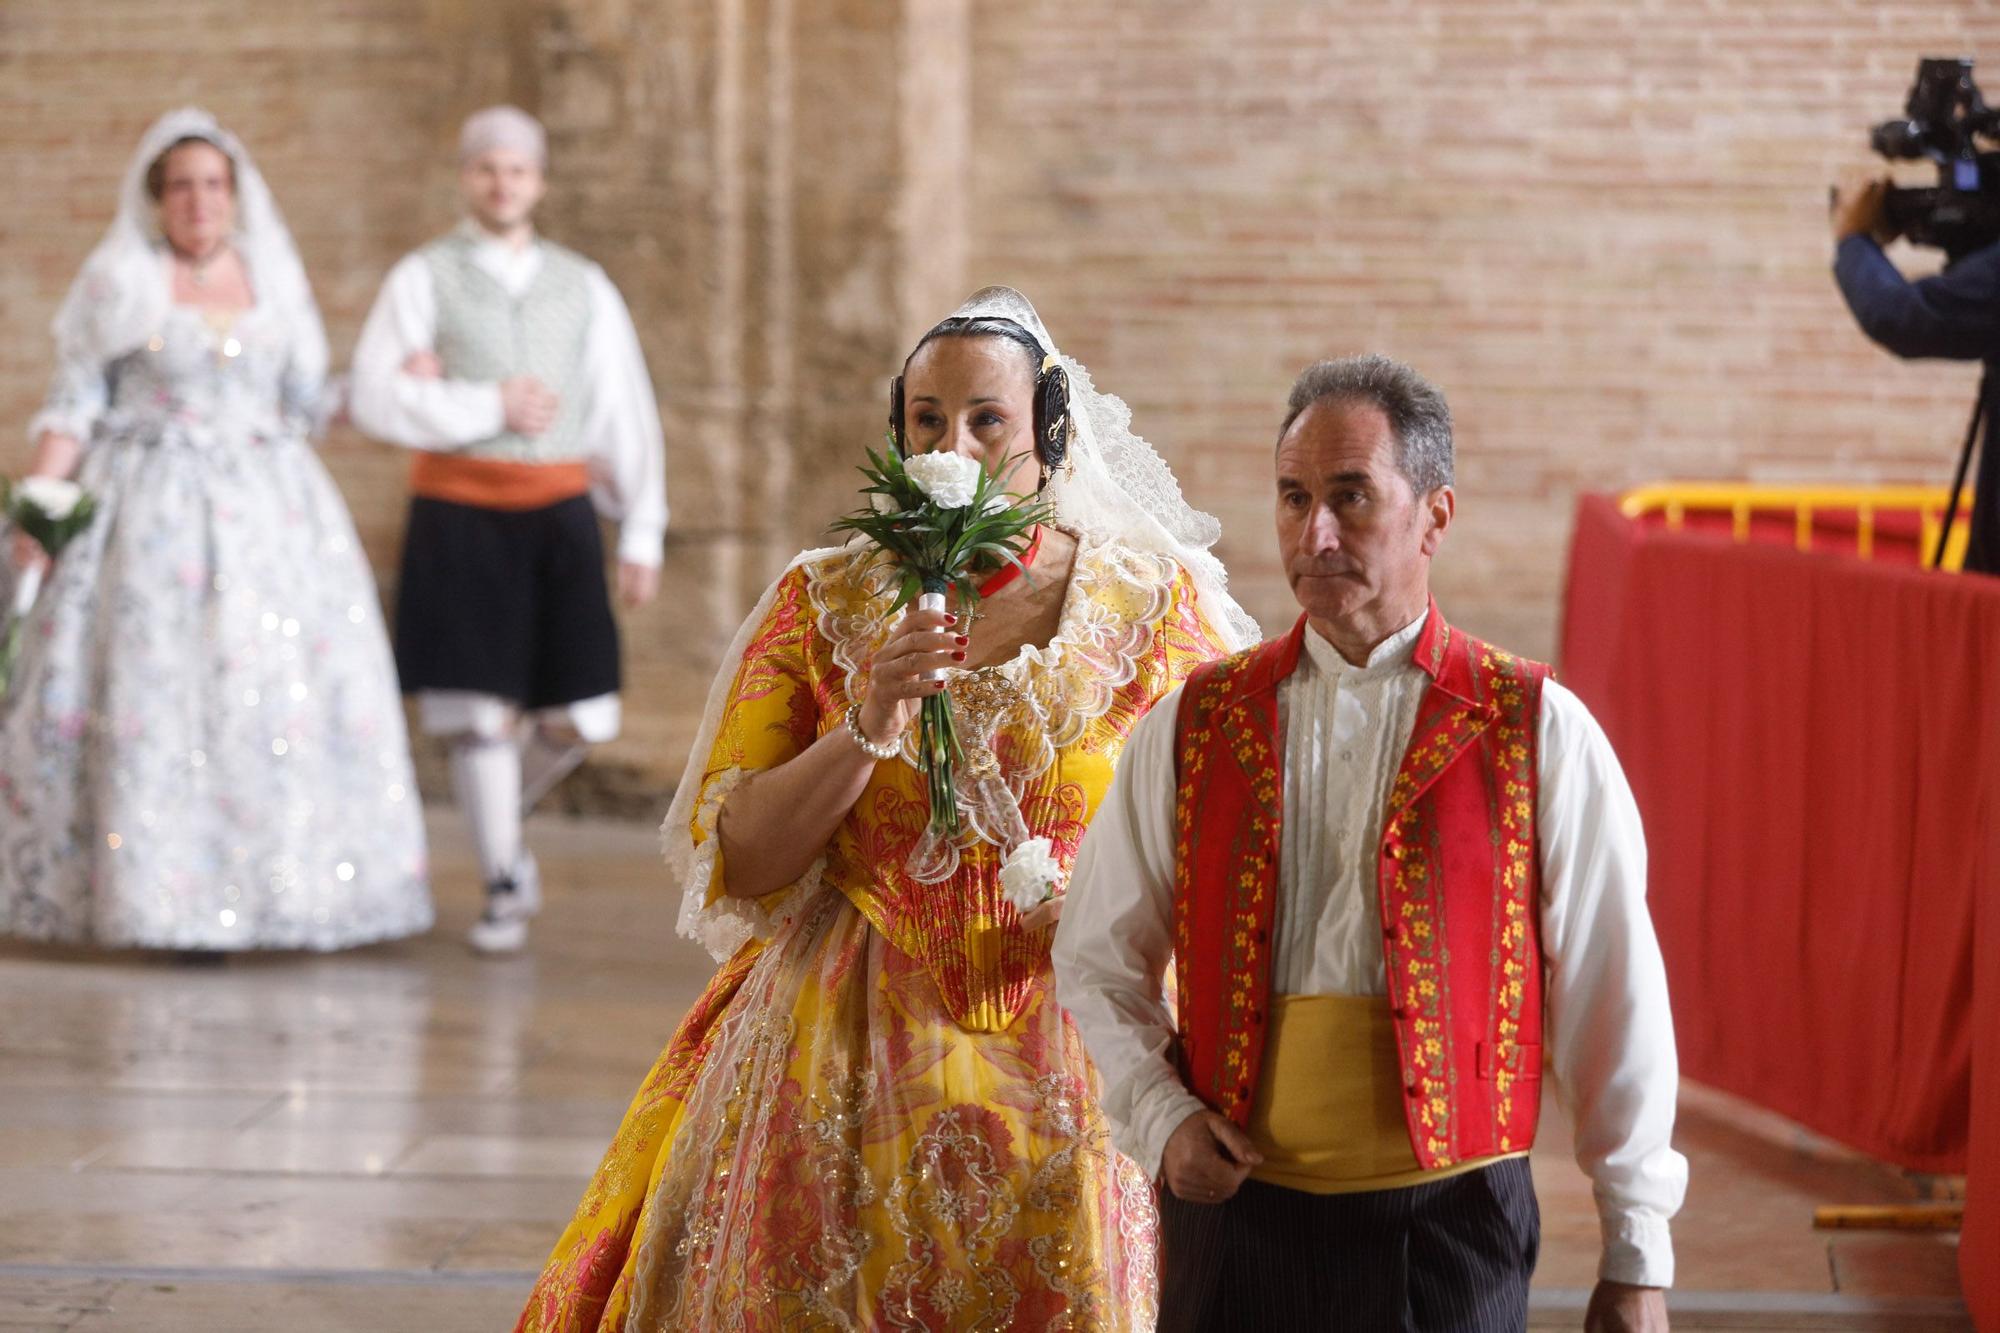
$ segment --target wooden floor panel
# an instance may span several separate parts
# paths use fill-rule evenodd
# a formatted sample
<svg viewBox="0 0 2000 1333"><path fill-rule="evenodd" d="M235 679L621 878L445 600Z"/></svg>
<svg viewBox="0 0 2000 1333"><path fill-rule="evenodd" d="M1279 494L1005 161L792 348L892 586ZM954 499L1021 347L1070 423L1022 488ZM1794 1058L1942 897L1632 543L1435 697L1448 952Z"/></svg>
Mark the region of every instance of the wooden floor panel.
<svg viewBox="0 0 2000 1333"><path fill-rule="evenodd" d="M251 955L213 967L183 967L149 957L0 946L0 1330L504 1331L641 1077L708 976L706 955L672 934L678 894L663 881L650 827L540 820L531 833L544 867L548 903L526 955L478 959L461 942L478 905L478 888L452 821L432 819L440 927L427 938L332 956ZM1694 1171L1688 1206L1676 1226L1680 1284L1672 1302L1678 1329L1969 1329L1956 1297L1954 1237L1813 1233L1814 1205L1909 1200L1928 1188L1720 1095L1688 1088L1678 1137ZM1546 1233L1534 1328L1579 1328L1599 1243L1588 1184L1568 1159L1568 1124L1552 1105L1534 1159Z"/></svg>

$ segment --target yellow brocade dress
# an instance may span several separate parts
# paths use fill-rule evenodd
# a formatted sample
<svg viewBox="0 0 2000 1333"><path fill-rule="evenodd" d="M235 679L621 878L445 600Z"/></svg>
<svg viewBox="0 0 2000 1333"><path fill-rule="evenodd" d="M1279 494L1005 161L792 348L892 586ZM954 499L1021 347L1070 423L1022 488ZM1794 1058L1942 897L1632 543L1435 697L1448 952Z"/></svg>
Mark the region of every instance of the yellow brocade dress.
<svg viewBox="0 0 2000 1333"><path fill-rule="evenodd" d="M997 882L1001 855L974 812L948 879L919 884L903 869L929 818L923 777L910 761L883 762L811 871L772 902L757 934L721 967L646 1079L522 1313L519 1330L1150 1329L1154 1323L1156 1222L1151 1184L1111 1147L1085 1050L1054 996L1047 930L1025 932ZM1033 836L1047 837L1067 870L1133 723L1196 665L1224 651L1173 561L1110 543L1081 545L1054 640L952 684L969 771L996 764ZM734 911L713 826L723 798L746 775L782 764L842 721L890 624L891 584L881 567L854 546L792 568L750 641L711 749L692 821L697 884L714 910Z"/></svg>

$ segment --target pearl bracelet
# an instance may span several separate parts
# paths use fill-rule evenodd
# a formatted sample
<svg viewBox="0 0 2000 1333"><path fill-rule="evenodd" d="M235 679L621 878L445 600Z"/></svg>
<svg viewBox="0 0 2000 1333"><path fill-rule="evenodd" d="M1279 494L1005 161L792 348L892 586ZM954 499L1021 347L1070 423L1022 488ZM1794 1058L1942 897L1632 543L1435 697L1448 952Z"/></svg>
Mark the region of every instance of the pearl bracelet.
<svg viewBox="0 0 2000 1333"><path fill-rule="evenodd" d="M879 762L897 758L901 750L899 741L892 741L882 745L872 742L861 729L859 718L860 710L858 706L849 709L845 716L845 726L855 743L865 755Z"/></svg>

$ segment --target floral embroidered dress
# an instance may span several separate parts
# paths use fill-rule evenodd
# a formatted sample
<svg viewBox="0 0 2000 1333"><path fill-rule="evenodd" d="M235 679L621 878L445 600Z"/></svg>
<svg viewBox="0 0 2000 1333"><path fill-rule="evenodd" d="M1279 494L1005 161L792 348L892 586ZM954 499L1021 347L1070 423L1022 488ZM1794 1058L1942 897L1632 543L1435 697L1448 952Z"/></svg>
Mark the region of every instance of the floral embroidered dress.
<svg viewBox="0 0 2000 1333"><path fill-rule="evenodd" d="M1074 1029L1054 999L1047 930L1025 932L998 884L999 849L974 826L961 841L957 869L942 883L918 884L902 868L928 820L927 798L913 750L881 765L813 868L770 904L759 934L723 966L650 1073L528 1302L520 1330L715 1329L1149 1329L1155 1317L1155 1217L1151 1186L1109 1143L1092 1072ZM992 764L1014 792L1032 835L1049 837L1067 870L1133 723L1196 665L1224 652L1184 572L1168 557L1083 541L1053 640L1006 663L961 674L950 687L973 771ZM780 580L738 672L706 765L694 818L695 878L715 911L762 913L763 906L721 897L727 873L713 828L723 799L746 775L784 763L844 720L892 623L884 568L857 545L801 563Z"/></svg>
<svg viewBox="0 0 2000 1333"><path fill-rule="evenodd" d="M399 698L372 578L341 497L303 430L321 389L317 367L297 349L318 336L316 319L261 303L231 320L185 306L167 306L152 338L112 362L66 354L38 425L86 442L77 480L98 498L97 515L56 561L32 613L11 691L0 703L0 933L38 940L184 949L335 948L420 932L432 924L424 835Z"/></svg>

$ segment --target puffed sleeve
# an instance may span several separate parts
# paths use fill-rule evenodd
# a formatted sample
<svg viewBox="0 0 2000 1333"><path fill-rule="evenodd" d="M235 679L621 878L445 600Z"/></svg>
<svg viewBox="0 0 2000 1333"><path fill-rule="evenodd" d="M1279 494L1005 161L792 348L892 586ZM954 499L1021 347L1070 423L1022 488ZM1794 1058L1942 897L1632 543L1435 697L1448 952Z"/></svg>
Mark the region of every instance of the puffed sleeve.
<svg viewBox="0 0 2000 1333"><path fill-rule="evenodd" d="M32 442L49 433L62 434L87 443L96 423L108 406L110 389L107 367L94 356L78 352L59 351L57 368L43 406L30 422L27 434Z"/></svg>
<svg viewBox="0 0 2000 1333"><path fill-rule="evenodd" d="M706 877L704 899L712 904L723 895L725 879L721 843L714 833L723 802L747 778L785 763L811 746L820 733L820 712L812 682L809 654L812 614L806 573L802 568L789 571L780 582L770 609L747 644L705 765L689 831L695 846L694 874Z"/></svg>

